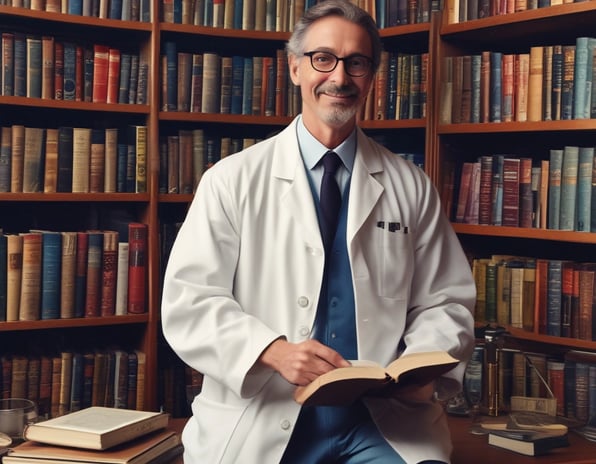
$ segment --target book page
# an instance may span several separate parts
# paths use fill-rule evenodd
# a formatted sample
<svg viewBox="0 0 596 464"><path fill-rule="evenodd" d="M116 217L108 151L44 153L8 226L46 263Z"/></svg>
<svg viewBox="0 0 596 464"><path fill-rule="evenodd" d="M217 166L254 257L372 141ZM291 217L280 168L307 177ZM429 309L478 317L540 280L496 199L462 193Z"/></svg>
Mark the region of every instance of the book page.
<svg viewBox="0 0 596 464"><path fill-rule="evenodd" d="M73 430L96 433L103 433L159 414L161 413L110 408L92 407L87 409L55 418L45 422L41 422L35 425L52 428Z"/></svg>
<svg viewBox="0 0 596 464"><path fill-rule="evenodd" d="M446 365L451 367L445 370L440 369L437 371L444 371L442 373L454 367L459 361L452 357L447 352L435 351L431 352L414 353L402 356L388 365L387 370L388 374L395 379L399 379L403 375L408 372L425 367L438 366Z"/></svg>

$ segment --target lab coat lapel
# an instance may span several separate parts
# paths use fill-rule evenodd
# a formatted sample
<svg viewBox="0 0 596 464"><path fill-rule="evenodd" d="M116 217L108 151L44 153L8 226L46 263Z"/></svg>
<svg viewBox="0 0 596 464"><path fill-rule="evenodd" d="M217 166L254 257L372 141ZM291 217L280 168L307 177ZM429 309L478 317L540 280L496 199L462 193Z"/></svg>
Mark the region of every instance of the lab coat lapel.
<svg viewBox="0 0 596 464"><path fill-rule="evenodd" d="M352 241L359 230L370 215L384 190L383 185L375 178L375 174L383 171L383 166L377 150L371 145L365 135L358 129L358 145L352 173L350 192L350 198L348 214L347 235L348 242Z"/></svg>

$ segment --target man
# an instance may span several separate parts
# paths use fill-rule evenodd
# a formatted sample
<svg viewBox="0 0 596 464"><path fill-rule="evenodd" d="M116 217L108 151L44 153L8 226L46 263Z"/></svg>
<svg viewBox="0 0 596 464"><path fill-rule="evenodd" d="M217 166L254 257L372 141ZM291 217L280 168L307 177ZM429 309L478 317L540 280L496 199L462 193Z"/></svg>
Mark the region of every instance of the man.
<svg viewBox="0 0 596 464"><path fill-rule="evenodd" d="M369 139L356 127L356 117L372 84L381 49L378 32L370 16L346 0L327 0L312 7L297 25L288 45L289 73L293 83L301 88L303 112L279 134L223 160L205 173L171 253L163 293L163 326L166 339L184 361L205 375L202 391L193 402L193 415L183 433L186 463L390 463L449 462L450 440L444 414L435 396L447 397L459 390L464 367L474 346L472 308L476 294L467 261L441 208L437 193L422 171ZM433 384L405 390L389 398L368 398L346 407L300 407L293 399L294 389L335 368L349 365L348 359L369 359L385 365L402 354L444 349L463 362ZM332 208L340 217L328 217L327 197L339 202ZM325 172L328 158L335 160L336 173Z"/></svg>

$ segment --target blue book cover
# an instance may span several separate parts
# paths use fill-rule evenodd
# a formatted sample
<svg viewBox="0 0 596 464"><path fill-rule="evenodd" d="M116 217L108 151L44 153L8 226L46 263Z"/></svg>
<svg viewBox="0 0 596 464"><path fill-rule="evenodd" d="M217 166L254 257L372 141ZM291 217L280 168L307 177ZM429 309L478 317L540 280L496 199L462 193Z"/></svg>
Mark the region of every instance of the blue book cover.
<svg viewBox="0 0 596 464"><path fill-rule="evenodd" d="M563 46L563 62L562 73L561 96L561 120L570 120L573 116L573 101L574 85L575 51L575 45L569 45L567 46Z"/></svg>
<svg viewBox="0 0 596 464"><path fill-rule="evenodd" d="M579 148L576 146L565 146L563 152L563 157L561 174L560 213L558 230L574 230L575 222L576 197L577 193L578 167Z"/></svg>
<svg viewBox="0 0 596 464"><path fill-rule="evenodd" d="M493 160L492 187L491 188L491 205L492 209L491 214L491 224L497 226L502 225L503 186L504 155L494 155Z"/></svg>
<svg viewBox="0 0 596 464"><path fill-rule="evenodd" d="M595 150L594 147L579 147L578 164L577 191L577 214L575 231L590 232L591 224L592 196L592 177L594 157Z"/></svg>
<svg viewBox="0 0 596 464"><path fill-rule="evenodd" d="M27 44L25 35L21 33L14 33L14 68L13 91L13 96L26 96L27 92Z"/></svg>
<svg viewBox="0 0 596 464"><path fill-rule="evenodd" d="M234 0L233 28L238 30L242 29L242 25L243 9L244 4L243 0ZM276 2L273 0L267 0L266 5L272 3L274 4Z"/></svg>
<svg viewBox="0 0 596 464"><path fill-rule="evenodd" d="M501 122L502 94L502 52L490 52L490 111L489 116L490 122Z"/></svg>
<svg viewBox="0 0 596 464"><path fill-rule="evenodd" d="M34 98L41 98L42 60L42 51L41 38L32 36L26 38L27 50L27 68L26 91L27 97Z"/></svg>
<svg viewBox="0 0 596 464"><path fill-rule="evenodd" d="M176 24L181 24L182 22L182 0L173 0L173 22Z"/></svg>
<svg viewBox="0 0 596 464"><path fill-rule="evenodd" d="M125 188L127 193L134 193L136 189L136 162L137 158L136 147L136 131L135 126L129 126L127 136L127 150L126 165Z"/></svg>
<svg viewBox="0 0 596 464"><path fill-rule="evenodd" d="M397 97L397 89L398 81L397 83L398 73L398 58L396 53L389 53L388 71L387 80L387 99L385 119L390 120L396 119Z"/></svg>
<svg viewBox="0 0 596 464"><path fill-rule="evenodd" d="M130 69L130 75L128 89L128 104L135 104L137 100L137 89L139 73L139 54L132 54L131 58Z"/></svg>
<svg viewBox="0 0 596 464"><path fill-rule="evenodd" d="M561 189L561 181L563 157L563 149L551 149L549 156L549 172L548 205L548 229L558 230L559 228Z"/></svg>
<svg viewBox="0 0 596 464"><path fill-rule="evenodd" d="M243 100L244 59L243 56L235 55L232 58L232 72L231 89L230 114L242 114Z"/></svg>
<svg viewBox="0 0 596 464"><path fill-rule="evenodd" d="M162 103L163 111L176 111L177 107L177 63L177 53L176 42L172 41L166 41L164 44L164 48L166 60L166 101Z"/></svg>
<svg viewBox="0 0 596 464"><path fill-rule="evenodd" d="M69 412L79 411L82 407L83 388L84 376L84 359L82 353L74 351L72 359L71 378L70 399L70 405Z"/></svg>
<svg viewBox="0 0 596 464"><path fill-rule="evenodd" d="M547 294L546 323L547 335L557 336L561 336L561 319L562 297L562 271L563 261L552 259L548 261L547 278Z"/></svg>
<svg viewBox="0 0 596 464"><path fill-rule="evenodd" d="M71 42L64 42L64 77L63 100L75 100L76 78L76 45Z"/></svg>
<svg viewBox="0 0 596 464"><path fill-rule="evenodd" d="M243 79L242 102L242 109L241 114L248 115L252 114L252 105L253 83L253 61L252 57L244 57L243 74Z"/></svg>
<svg viewBox="0 0 596 464"><path fill-rule="evenodd" d="M118 95L118 104L127 104L128 102L129 89L131 68L131 64L132 54L123 52L121 55L120 70L119 88Z"/></svg>
<svg viewBox="0 0 596 464"><path fill-rule="evenodd" d="M150 0L140 0L139 11L139 21L144 22L150 22L151 20L151 4Z"/></svg>
<svg viewBox="0 0 596 464"><path fill-rule="evenodd" d="M587 88L588 77L587 77L589 69L591 75L591 67L588 69L589 37L578 37L576 40L576 46L574 67L573 100L573 119L586 119L590 117L589 108L587 104L589 100L589 96Z"/></svg>
<svg viewBox="0 0 596 464"><path fill-rule="evenodd" d="M108 17L110 19L114 19L121 20L122 18L122 10L123 4L122 0L111 0L109 4L109 8Z"/></svg>
<svg viewBox="0 0 596 464"><path fill-rule="evenodd" d="M68 3L68 8L67 10L68 14L78 15L82 15L83 7L83 0L69 0Z"/></svg>
<svg viewBox="0 0 596 464"><path fill-rule="evenodd" d="M126 177L127 167L128 147L126 143L118 143L117 146L117 192L122 193L126 192Z"/></svg>
<svg viewBox="0 0 596 464"><path fill-rule="evenodd" d="M480 100L481 93L480 89L481 73L481 54L473 54L471 57L471 117L470 123L480 123L480 109L481 105Z"/></svg>
<svg viewBox="0 0 596 464"><path fill-rule="evenodd" d="M56 319L60 318L60 298L61 268L62 236L60 232L56 232L42 231L42 268L41 291L41 311L40 315L42 320L49 319Z"/></svg>

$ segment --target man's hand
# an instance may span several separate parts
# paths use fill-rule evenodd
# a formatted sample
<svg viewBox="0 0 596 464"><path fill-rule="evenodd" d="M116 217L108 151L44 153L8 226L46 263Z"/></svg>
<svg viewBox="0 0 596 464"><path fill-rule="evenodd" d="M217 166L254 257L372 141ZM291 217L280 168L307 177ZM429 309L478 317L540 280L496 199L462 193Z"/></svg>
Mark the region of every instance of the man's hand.
<svg viewBox="0 0 596 464"><path fill-rule="evenodd" d="M347 367L351 364L334 350L315 340L309 340L299 343L291 343L283 339L277 339L264 350L259 360L262 364L278 372L289 382L295 385L305 386L320 375L324 373L339 367Z"/></svg>

